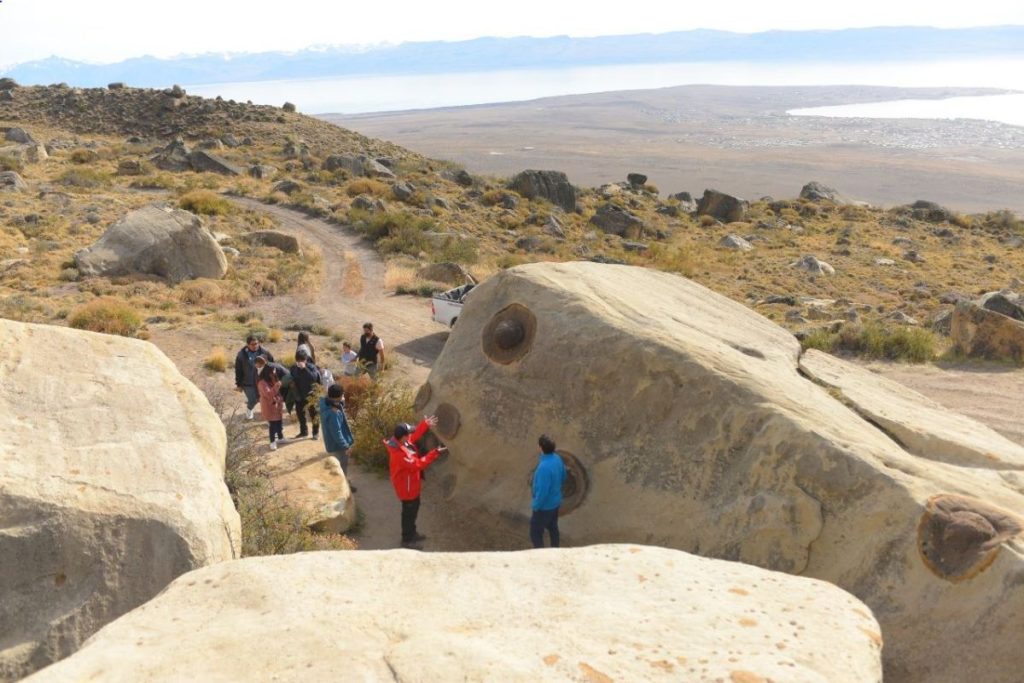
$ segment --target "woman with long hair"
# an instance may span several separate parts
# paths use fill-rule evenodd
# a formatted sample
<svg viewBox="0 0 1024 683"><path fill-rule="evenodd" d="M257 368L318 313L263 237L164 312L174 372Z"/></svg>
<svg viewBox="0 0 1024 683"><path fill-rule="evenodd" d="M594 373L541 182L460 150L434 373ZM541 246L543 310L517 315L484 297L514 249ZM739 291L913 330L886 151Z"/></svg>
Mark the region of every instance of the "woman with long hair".
<svg viewBox="0 0 1024 683"><path fill-rule="evenodd" d="M317 364L315 349L310 339L309 333L305 331L301 331L298 335L296 352L296 356L299 350L305 351L307 359L313 364Z"/></svg>

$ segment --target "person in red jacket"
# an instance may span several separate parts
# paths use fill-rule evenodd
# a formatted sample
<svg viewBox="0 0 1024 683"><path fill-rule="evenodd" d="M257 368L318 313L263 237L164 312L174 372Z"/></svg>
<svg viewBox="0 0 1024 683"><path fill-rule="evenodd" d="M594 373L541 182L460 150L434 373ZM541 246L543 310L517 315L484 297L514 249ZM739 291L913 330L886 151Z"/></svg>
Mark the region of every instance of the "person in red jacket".
<svg viewBox="0 0 1024 683"><path fill-rule="evenodd" d="M401 503L402 547L418 550L422 548L418 544L427 537L416 531L416 520L420 504L421 482L422 472L447 449L443 446L433 449L424 456L420 456L415 444L429 429L437 424L437 417L432 415L424 418L414 429L411 425L403 423L397 425L392 438L386 439L384 443L389 453L390 477L396 493Z"/></svg>

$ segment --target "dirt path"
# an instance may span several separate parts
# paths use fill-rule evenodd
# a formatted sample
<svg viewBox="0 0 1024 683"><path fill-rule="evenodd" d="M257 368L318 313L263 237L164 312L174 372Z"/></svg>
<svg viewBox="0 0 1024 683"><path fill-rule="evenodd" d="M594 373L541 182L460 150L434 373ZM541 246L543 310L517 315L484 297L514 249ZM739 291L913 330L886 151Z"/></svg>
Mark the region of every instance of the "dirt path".
<svg viewBox="0 0 1024 683"><path fill-rule="evenodd" d="M1020 444L1024 444L1024 370L995 364L909 365L874 362L863 364L869 369L910 388L954 411L975 419Z"/></svg>

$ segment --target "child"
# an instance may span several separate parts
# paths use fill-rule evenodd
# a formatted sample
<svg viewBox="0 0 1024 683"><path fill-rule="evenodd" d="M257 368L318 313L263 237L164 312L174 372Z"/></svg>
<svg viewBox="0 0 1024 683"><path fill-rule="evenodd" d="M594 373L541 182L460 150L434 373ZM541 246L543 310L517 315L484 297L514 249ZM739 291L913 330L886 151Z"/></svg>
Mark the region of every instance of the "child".
<svg viewBox="0 0 1024 683"><path fill-rule="evenodd" d="M351 344L346 341L343 344L343 352L341 358L343 365L343 375L348 376L353 376L357 375L359 370L357 362L358 354L352 348Z"/></svg>
<svg viewBox="0 0 1024 683"><path fill-rule="evenodd" d="M259 395L260 409L262 418L269 423L270 450L277 450L277 441L283 440L283 418L282 411L283 401L280 394L281 384L273 368L267 363L260 372L258 377L257 388Z"/></svg>

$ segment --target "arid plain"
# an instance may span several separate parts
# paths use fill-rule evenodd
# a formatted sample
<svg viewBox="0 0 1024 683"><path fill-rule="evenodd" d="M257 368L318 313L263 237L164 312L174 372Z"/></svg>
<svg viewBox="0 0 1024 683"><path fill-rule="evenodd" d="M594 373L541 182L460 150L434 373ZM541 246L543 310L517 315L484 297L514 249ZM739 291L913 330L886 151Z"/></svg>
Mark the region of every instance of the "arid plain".
<svg viewBox="0 0 1024 683"><path fill-rule="evenodd" d="M958 211L1024 210L1024 128L980 120L853 119L791 116L785 112L795 108L915 98L935 98L996 93L986 89L942 88L891 88L858 86L746 87L694 85L652 90L623 91L499 104L346 116L327 114L321 117L364 134L402 144L428 156L456 161L474 172L509 176L526 168L563 170L575 184L590 186L622 180L627 172L645 173L664 195L685 190L698 195L707 186L755 200L761 196L792 197L811 179L831 184L851 197L885 207L925 199L941 202Z"/></svg>

